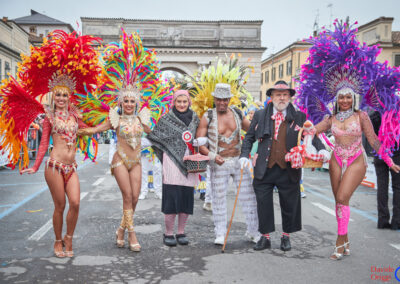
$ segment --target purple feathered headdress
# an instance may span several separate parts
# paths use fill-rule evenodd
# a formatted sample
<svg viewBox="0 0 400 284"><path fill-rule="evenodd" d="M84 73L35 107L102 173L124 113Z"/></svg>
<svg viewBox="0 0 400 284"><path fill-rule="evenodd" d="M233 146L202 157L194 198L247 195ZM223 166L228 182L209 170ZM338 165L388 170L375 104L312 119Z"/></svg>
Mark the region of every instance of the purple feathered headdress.
<svg viewBox="0 0 400 284"><path fill-rule="evenodd" d="M368 46L359 42L356 37L357 29L334 20L335 31L325 30L316 37L305 40L313 45L310 49L307 61L302 67L297 104L315 124L321 121L326 114L331 115L330 107L335 100L337 92L344 88L348 88L361 97L360 109L365 110L369 107L380 112L383 116L379 136L384 149L393 149L400 136L400 98L396 93L400 88L400 69L388 66L387 61L383 63L376 61L381 50L376 46Z"/></svg>

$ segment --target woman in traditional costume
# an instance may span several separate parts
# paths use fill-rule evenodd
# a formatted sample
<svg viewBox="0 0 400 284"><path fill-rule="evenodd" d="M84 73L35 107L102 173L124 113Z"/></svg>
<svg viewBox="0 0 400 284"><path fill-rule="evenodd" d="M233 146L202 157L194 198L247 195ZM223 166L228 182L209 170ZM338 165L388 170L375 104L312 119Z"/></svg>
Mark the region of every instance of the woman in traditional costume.
<svg viewBox="0 0 400 284"><path fill-rule="evenodd" d="M199 182L197 173L188 173L184 161L184 157L191 154L189 148L193 144L193 139L200 121L196 113L190 109L191 101L188 91L184 90L179 90L174 93L173 100L173 108L166 115L161 118L147 138L152 143L154 151L162 163L163 168L162 199L162 204L161 209L164 214L165 224L165 232L163 236L163 241L166 246L176 246L177 243L181 245L187 245L189 241L185 233L185 227L188 217L193 214L194 198L194 187ZM177 233L174 237L174 227L176 216L178 216L178 224Z"/></svg>

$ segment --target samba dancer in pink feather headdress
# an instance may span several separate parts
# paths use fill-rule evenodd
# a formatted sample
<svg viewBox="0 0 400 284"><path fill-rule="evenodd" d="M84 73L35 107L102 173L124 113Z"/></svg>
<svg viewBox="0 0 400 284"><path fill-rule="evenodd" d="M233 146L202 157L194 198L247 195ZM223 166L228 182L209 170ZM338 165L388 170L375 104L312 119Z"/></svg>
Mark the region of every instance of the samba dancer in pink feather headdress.
<svg viewBox="0 0 400 284"><path fill-rule="evenodd" d="M400 100L396 93L400 86L400 70L377 61L377 57L380 51L376 46L368 47L365 43L361 44L356 38L357 30L335 20L335 31L324 31L318 36L307 40L314 45L310 49L310 55L306 64L302 66L302 71L299 92L299 103L300 107L316 125L315 129L317 134L331 130L335 138L334 152L330 162L330 176L332 189L336 202L336 215L338 226L338 233L335 250L330 259L338 260L345 256L350 254L347 228L350 216L349 200L365 176L366 168L365 150L362 145L362 134L364 134L375 151L393 171L399 172L400 167L394 164L390 156L400 138ZM375 135L371 122L366 112L361 111L368 108L374 109L382 113L382 124L379 134L379 138ZM358 96L360 100L360 109L356 109Z"/></svg>

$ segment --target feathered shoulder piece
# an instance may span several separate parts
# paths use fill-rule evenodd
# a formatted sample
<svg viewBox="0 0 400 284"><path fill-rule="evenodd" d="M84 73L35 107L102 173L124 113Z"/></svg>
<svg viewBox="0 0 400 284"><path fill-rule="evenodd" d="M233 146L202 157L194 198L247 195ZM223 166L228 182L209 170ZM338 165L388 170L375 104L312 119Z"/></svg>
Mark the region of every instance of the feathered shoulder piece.
<svg viewBox="0 0 400 284"><path fill-rule="evenodd" d="M117 129L118 125L119 125L120 115L118 113L118 109L117 107L115 108L110 108L109 114L109 118L111 125L113 129Z"/></svg>
<svg viewBox="0 0 400 284"><path fill-rule="evenodd" d="M143 109L139 112L138 117L140 119L141 123L146 125L150 125L150 121L151 115L150 110L147 108L141 108Z"/></svg>

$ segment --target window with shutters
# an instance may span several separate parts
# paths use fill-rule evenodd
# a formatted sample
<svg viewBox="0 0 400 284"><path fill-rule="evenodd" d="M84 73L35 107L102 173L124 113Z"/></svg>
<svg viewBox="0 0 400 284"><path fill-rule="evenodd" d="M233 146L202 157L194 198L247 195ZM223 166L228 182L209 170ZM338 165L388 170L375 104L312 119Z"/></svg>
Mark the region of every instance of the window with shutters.
<svg viewBox="0 0 400 284"><path fill-rule="evenodd" d="M286 69L286 75L291 76L292 74L292 61L290 60L291 61L287 61L286 66L287 64Z"/></svg>
<svg viewBox="0 0 400 284"><path fill-rule="evenodd" d="M279 67L279 78L283 78L284 69L284 65L282 64L280 64Z"/></svg>
<svg viewBox="0 0 400 284"><path fill-rule="evenodd" d="M395 54L394 66L398 67L399 65L400 67L400 54Z"/></svg>

